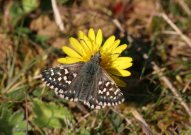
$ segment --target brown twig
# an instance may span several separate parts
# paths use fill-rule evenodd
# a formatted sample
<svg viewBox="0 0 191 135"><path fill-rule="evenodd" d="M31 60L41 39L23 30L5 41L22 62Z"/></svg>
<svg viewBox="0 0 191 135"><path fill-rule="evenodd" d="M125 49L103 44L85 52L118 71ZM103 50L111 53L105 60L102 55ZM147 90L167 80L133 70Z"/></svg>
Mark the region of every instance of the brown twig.
<svg viewBox="0 0 191 135"><path fill-rule="evenodd" d="M86 120L91 114L91 112L88 112L88 113L78 119L77 117L77 121L73 127L73 130L77 128L77 126L81 125L80 124L80 122L85 121L86 121Z"/></svg>
<svg viewBox="0 0 191 135"><path fill-rule="evenodd" d="M184 35L180 29L173 23L165 13L160 14L160 16L172 27L183 40L187 43L190 48L191 46L191 41L188 37Z"/></svg>
<svg viewBox="0 0 191 135"><path fill-rule="evenodd" d="M112 20L113 22L120 31L121 33L125 33L125 31L118 19L114 19Z"/></svg>
<svg viewBox="0 0 191 135"><path fill-rule="evenodd" d="M180 103L186 111L187 112L189 116L191 116L191 112L187 104L186 103L178 93L177 90L166 76L164 76L163 71L162 73L159 67L155 62L151 62L151 63L153 66L154 71L160 76L160 78L166 85L171 91L175 97Z"/></svg>
<svg viewBox="0 0 191 135"><path fill-rule="evenodd" d="M61 16L56 3L56 0L51 0L52 4L53 11L54 13L55 21L59 28L61 32L64 32L65 30L64 25L62 21Z"/></svg>
<svg viewBox="0 0 191 135"><path fill-rule="evenodd" d="M77 101L76 106L82 113L87 114L88 112L88 110L83 106L85 105L82 105L79 101L78 103Z"/></svg>
<svg viewBox="0 0 191 135"><path fill-rule="evenodd" d="M191 16L191 10L187 5L184 0L176 0L185 12L188 16Z"/></svg>
<svg viewBox="0 0 191 135"><path fill-rule="evenodd" d="M186 92L186 91L189 87L191 83L191 79L185 86L182 91L183 93Z"/></svg>
<svg viewBox="0 0 191 135"><path fill-rule="evenodd" d="M135 108L131 108L131 112L137 121L139 121L142 126L142 128L145 134L148 135L154 135L151 130L149 126L141 115Z"/></svg>

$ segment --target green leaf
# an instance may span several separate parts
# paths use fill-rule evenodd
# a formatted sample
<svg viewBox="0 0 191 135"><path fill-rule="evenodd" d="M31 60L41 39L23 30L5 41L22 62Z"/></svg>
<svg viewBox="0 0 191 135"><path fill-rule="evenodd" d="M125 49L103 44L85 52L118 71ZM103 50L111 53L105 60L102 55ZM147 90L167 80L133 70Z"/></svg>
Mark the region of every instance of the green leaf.
<svg viewBox="0 0 191 135"><path fill-rule="evenodd" d="M123 119L116 113L112 113L110 116L111 123L112 123L115 129L118 133L122 133L121 132L124 127L123 122L122 124Z"/></svg>
<svg viewBox="0 0 191 135"><path fill-rule="evenodd" d="M36 35L35 40L40 43L42 44L50 39L50 37L48 36Z"/></svg>
<svg viewBox="0 0 191 135"><path fill-rule="evenodd" d="M22 8L22 7L19 2L16 1L12 3L14 4L11 5L10 11L10 15L12 22L11 23L14 27L20 19L21 19L24 14L24 12Z"/></svg>
<svg viewBox="0 0 191 135"><path fill-rule="evenodd" d="M17 34L22 37L25 37L26 35L31 33L32 32L29 28L23 27L16 27L15 30L16 34Z"/></svg>
<svg viewBox="0 0 191 135"><path fill-rule="evenodd" d="M25 95L27 88L28 90L28 86L24 85L25 86L22 86L8 93L7 96L9 99L14 100L20 101L25 99L26 93Z"/></svg>
<svg viewBox="0 0 191 135"><path fill-rule="evenodd" d="M181 134L190 135L191 133L191 127L189 127L185 133L183 133Z"/></svg>
<svg viewBox="0 0 191 135"><path fill-rule="evenodd" d="M10 122L14 124L15 125L13 129L13 135L24 135L27 127L27 125L26 121L23 121L24 117L24 116L23 112L19 111L15 112L10 118Z"/></svg>
<svg viewBox="0 0 191 135"><path fill-rule="evenodd" d="M53 103L47 103L43 102L38 99L34 99L33 104L33 110L35 114L34 122L37 126L42 127L56 128L60 128L64 126L73 126L71 125L75 122L74 121L72 114L68 111L68 109L62 106L59 106Z"/></svg>
<svg viewBox="0 0 191 135"><path fill-rule="evenodd" d="M25 135L27 128L27 124L25 120L24 119L24 114L23 112L19 110L15 112L14 113L3 105L1 105L0 108L0 134L2 133L4 135Z"/></svg>
<svg viewBox="0 0 191 135"><path fill-rule="evenodd" d="M37 0L23 0L21 1L13 1L12 6L11 4L10 11L11 23L13 26L17 25L18 22L24 17L32 11L36 9L39 5L39 1Z"/></svg>
<svg viewBox="0 0 191 135"><path fill-rule="evenodd" d="M31 12L32 11L36 8L37 8L39 4L38 0L22 0L22 6L25 13Z"/></svg>
<svg viewBox="0 0 191 135"><path fill-rule="evenodd" d="M61 4L66 4L69 0L59 0L57 1Z"/></svg>
<svg viewBox="0 0 191 135"><path fill-rule="evenodd" d="M83 127L80 131L79 135L91 135L90 129L88 128L84 129Z"/></svg>
<svg viewBox="0 0 191 135"><path fill-rule="evenodd" d="M0 127L0 133L6 135L11 135L12 133L13 126L9 123L9 117L11 116L11 112L10 111L6 109L2 109L1 111L0 109L0 124L1 122Z"/></svg>

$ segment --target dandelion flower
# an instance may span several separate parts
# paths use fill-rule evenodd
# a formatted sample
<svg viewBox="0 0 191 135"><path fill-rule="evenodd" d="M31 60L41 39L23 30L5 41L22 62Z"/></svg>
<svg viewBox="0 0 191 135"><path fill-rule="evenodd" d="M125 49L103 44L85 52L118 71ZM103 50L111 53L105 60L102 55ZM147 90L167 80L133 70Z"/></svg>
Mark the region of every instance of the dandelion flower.
<svg viewBox="0 0 191 135"><path fill-rule="evenodd" d="M101 59L100 66L107 71L107 72L114 80L118 85L122 87L126 86L126 83L122 81L119 77L126 77L131 75L131 73L127 70L126 69L132 66L132 58L130 57L121 57L120 55L127 47L127 45L125 44L120 45L120 40L115 38L115 36L110 36L103 44L103 37L101 29L99 29L96 34L92 28L89 30L87 35L85 34L81 31L79 31L78 38L78 39L71 37L69 40L71 47L65 46L62 49L67 56L63 58L59 58L57 62L64 64L70 64L78 62L88 62L91 58L93 56L98 52L100 53L101 57Z"/></svg>

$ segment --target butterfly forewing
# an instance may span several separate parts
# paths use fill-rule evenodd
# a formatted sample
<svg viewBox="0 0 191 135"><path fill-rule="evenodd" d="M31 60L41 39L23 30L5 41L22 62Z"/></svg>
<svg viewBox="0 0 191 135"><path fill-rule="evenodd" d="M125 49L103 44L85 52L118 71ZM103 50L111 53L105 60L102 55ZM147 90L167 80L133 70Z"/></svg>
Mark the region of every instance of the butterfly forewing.
<svg viewBox="0 0 191 135"><path fill-rule="evenodd" d="M74 63L76 64L61 65L57 67L53 68L48 68L50 69L45 70L42 72L42 76L43 80L46 84L48 86L55 91L56 95L60 96L59 97L71 100L74 100L75 95L76 91L71 91L73 90L69 89L71 85L74 81L78 75L80 73L78 73L83 65L83 63Z"/></svg>

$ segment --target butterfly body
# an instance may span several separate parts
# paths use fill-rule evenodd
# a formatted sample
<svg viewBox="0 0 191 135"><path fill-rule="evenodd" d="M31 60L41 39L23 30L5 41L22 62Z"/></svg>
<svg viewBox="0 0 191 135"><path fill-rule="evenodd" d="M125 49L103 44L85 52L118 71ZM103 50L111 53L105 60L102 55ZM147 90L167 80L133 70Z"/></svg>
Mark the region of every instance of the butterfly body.
<svg viewBox="0 0 191 135"><path fill-rule="evenodd" d="M87 62L85 63L81 62L73 64L63 65L60 66L55 68L51 68L42 72L42 77L45 82L50 88L55 90L56 95L60 96L59 97L67 99L73 101L81 101L85 104L91 108L98 108L96 109L102 108L106 106L116 105L119 104L124 101L124 98L122 93L113 80L107 73L100 65L101 60L100 53L98 52Z"/></svg>
<svg viewBox="0 0 191 135"><path fill-rule="evenodd" d="M89 101L91 97L91 95L92 95L96 96L94 95L96 94L93 88L91 88L95 85L91 85L95 82L94 81L98 76L100 71L100 67L99 65L100 61L99 58L99 54L91 58L91 60L83 65L79 73L78 78L75 78L77 79L73 81L77 82L72 84L75 84L71 86L71 89L79 89L78 95L77 93L75 97L75 98L79 98L79 100L83 102L84 101Z"/></svg>

